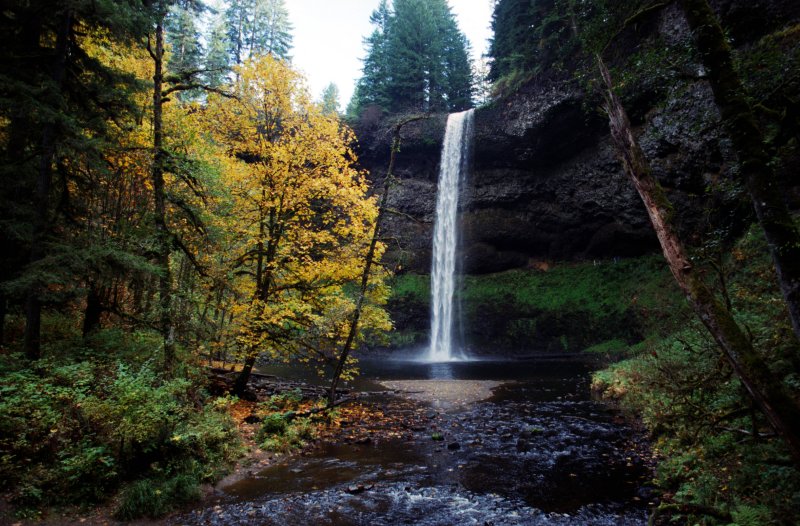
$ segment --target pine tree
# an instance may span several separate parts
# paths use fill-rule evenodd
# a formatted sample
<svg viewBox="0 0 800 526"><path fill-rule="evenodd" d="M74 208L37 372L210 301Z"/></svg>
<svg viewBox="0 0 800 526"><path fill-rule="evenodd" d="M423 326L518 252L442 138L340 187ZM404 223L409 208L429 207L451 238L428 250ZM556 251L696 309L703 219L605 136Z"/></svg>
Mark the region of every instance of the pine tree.
<svg viewBox="0 0 800 526"><path fill-rule="evenodd" d="M395 113L411 110L434 111L449 111L465 109L472 106L472 71L469 56L469 44L461 32L446 0L395 0L391 13L386 2L382 2L370 19L377 28L366 41L368 55L364 61L363 76L358 83L351 111L355 112L371 104L376 104Z"/></svg>
<svg viewBox="0 0 800 526"><path fill-rule="evenodd" d="M322 114L336 116L340 112L339 94L338 86L334 83L330 83L323 91L321 97Z"/></svg>
<svg viewBox="0 0 800 526"><path fill-rule="evenodd" d="M179 5L174 5L170 11L166 21L166 40L170 47L170 53L167 68L168 73L178 79L188 80L196 76L201 69L201 61L204 54L200 44L200 35L197 29L193 12L186 7ZM179 98L186 100L193 98L198 94L197 90L190 90L179 93Z"/></svg>
<svg viewBox="0 0 800 526"><path fill-rule="evenodd" d="M387 44L388 65L389 77L387 91L390 101L389 109L393 112L399 112L407 110L428 110L437 109L441 84L440 71L433 62L440 52L440 43L431 13L425 0L394 0L394 14Z"/></svg>
<svg viewBox="0 0 800 526"><path fill-rule="evenodd" d="M562 69L568 59L575 52L577 43L570 26L566 3L556 0L500 0L496 3L492 20L493 38L490 43L489 55L492 60L490 69L489 80L496 81L503 79L515 82L542 72L556 72ZM583 3L588 9L597 10L600 2ZM615 7L630 7L630 2L612 2Z"/></svg>
<svg viewBox="0 0 800 526"><path fill-rule="evenodd" d="M80 280L63 265L63 256L71 251L69 229L75 207L70 190L83 180L87 165L103 167L102 151L106 141L108 120L131 110L129 95L133 90L132 79L94 59L87 51L91 39L85 28L105 33L105 38L125 42L141 37L148 26L145 12L134 2L36 2L12 1L5 4L0 23L0 119L2 123L3 149L1 198L3 289L15 304L25 303L25 352L33 360L40 356L41 319L43 306L63 301L63 293L78 290ZM54 284L62 294L53 294Z"/></svg>
<svg viewBox="0 0 800 526"><path fill-rule="evenodd" d="M474 81L471 61L469 57L470 43L459 30L454 17L448 10L441 17L444 27L443 52L444 72L446 88L446 106L449 111L462 111L473 106ZM447 3L441 2L445 7Z"/></svg>
<svg viewBox="0 0 800 526"><path fill-rule="evenodd" d="M368 105L376 105L386 108L389 104L387 86L389 79L387 46L390 25L392 17L387 0L382 0L377 9L371 14L370 21L375 27L371 35L364 40L367 53L362 70L363 74L357 83L353 98L348 106L347 113L350 118L356 118Z"/></svg>
<svg viewBox="0 0 800 526"><path fill-rule="evenodd" d="M289 60L292 46L292 27L284 0L231 0L230 4L225 13L229 51L234 64L240 65L248 58L268 54L280 59Z"/></svg>
<svg viewBox="0 0 800 526"><path fill-rule="evenodd" d="M289 60L293 37L291 33L292 27L284 0L256 0L252 14L251 35L249 45L250 56L257 55L270 54L279 59Z"/></svg>
<svg viewBox="0 0 800 526"><path fill-rule="evenodd" d="M249 28L249 13L253 0L230 0L230 4L225 12L225 20L227 28L227 32L228 47L232 62L236 65L240 65L246 57L246 38Z"/></svg>
<svg viewBox="0 0 800 526"><path fill-rule="evenodd" d="M204 60L204 75L203 79L206 85L212 88L218 88L224 84L230 72L230 58L227 47L226 36L226 28L224 19L219 19L213 25L207 40L207 48Z"/></svg>
<svg viewBox="0 0 800 526"><path fill-rule="evenodd" d="M489 76L489 80L495 81L517 70L527 69L529 63L536 54L536 38L533 29L535 23L534 8L534 0L499 0L495 5L491 26L494 35L490 42L489 55L492 59Z"/></svg>

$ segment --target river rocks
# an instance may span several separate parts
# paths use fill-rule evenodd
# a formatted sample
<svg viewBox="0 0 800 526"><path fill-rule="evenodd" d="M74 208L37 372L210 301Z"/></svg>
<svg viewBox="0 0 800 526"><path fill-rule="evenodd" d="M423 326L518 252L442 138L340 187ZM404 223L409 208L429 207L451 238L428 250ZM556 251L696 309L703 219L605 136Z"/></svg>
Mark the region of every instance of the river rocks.
<svg viewBox="0 0 800 526"><path fill-rule="evenodd" d="M410 413L428 418L427 426L418 426L413 443L398 437L396 432L409 428L394 425L388 439L376 440L369 445L331 444L308 456L297 456L270 467L236 486L224 488L227 495L216 507L213 502L199 512L174 517L170 523L189 525L322 525L349 524L360 526L411 524L430 526L470 524L565 526L643 526L647 520L648 493L639 490L651 474L631 442L638 434L598 402L589 400L584 374L571 362L556 366L544 361L536 364L532 379L515 364L507 364L520 377L496 387L492 401L474 401L437 412L418 399L373 394L369 402L389 419L401 423ZM578 400L557 400L563 392L578 393ZM376 419L370 418L361 425L371 429ZM444 440L430 441L431 433L439 434Z"/></svg>
<svg viewBox="0 0 800 526"><path fill-rule="evenodd" d="M355 495L359 494L372 489L375 486L371 485L357 484L355 485L351 485L347 487L346 491L348 494Z"/></svg>

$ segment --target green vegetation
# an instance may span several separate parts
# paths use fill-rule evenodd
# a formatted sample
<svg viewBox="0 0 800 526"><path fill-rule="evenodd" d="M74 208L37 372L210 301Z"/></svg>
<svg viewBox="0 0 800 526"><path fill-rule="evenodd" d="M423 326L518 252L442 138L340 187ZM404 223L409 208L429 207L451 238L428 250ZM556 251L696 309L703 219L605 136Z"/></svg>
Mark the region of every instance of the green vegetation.
<svg viewBox="0 0 800 526"><path fill-rule="evenodd" d="M510 294L514 302L531 309L551 311L572 308L580 308L599 316L608 313L621 313L627 310L633 303L644 309L655 308L664 304L666 299L662 289L668 277L666 267L661 257L656 255L615 261L588 262L556 265L546 272L514 271L480 277L471 276L466 279L465 301L476 304L497 301L507 298Z"/></svg>
<svg viewBox="0 0 800 526"><path fill-rule="evenodd" d="M769 429L763 416L756 410L728 363L721 358L715 344L698 322L692 320L660 339L649 341L630 352L636 355L594 375L593 388L641 419L652 435L655 451L661 459L655 482L664 497L663 515L687 518L694 524L795 524L800 518L800 475L788 460L786 449ZM762 234L755 227L739 241L725 263L730 302L739 323L746 327L757 348L770 363L774 374L797 392L800 382L796 372L798 358L795 344Z"/></svg>
<svg viewBox="0 0 800 526"><path fill-rule="evenodd" d="M371 105L393 113L420 111L459 111L472 107L473 89L472 69L468 53L469 43L459 29L454 16L446 0L394 0L390 7L387 1L383 0L369 19L376 28L366 40L367 55L364 60L363 75L356 85L356 90L346 112L351 119L356 119Z"/></svg>
<svg viewBox="0 0 800 526"><path fill-rule="evenodd" d="M466 320L468 342L479 350L483 344L521 350L580 351L588 347L597 353L616 354L630 345L669 330L667 313L684 305L682 297L659 255L624 260L557 264L547 271L531 270L516 270L481 276L466 276L461 296ZM427 333L427 311L429 307L429 275L404 274L395 278L389 306L394 318L403 320L402 329L393 335L392 345L421 344ZM411 320L404 319L410 312L414 313Z"/></svg>
<svg viewBox="0 0 800 526"><path fill-rule="evenodd" d="M257 435L256 439L263 449L279 453L287 453L302 448L307 442L316 438L318 425L324 421L329 421L332 415L303 416L299 417L297 413L303 409L307 409L309 404L302 404L302 392L298 391L275 395L260 405L261 409L258 413L262 415L262 423Z"/></svg>
<svg viewBox="0 0 800 526"><path fill-rule="evenodd" d="M158 341L158 335L146 333L127 334L112 330L98 332L88 342L80 338L59 342L57 352L44 349L48 355L31 366L18 355L0 356L0 482L22 513L32 513L45 506L96 503L105 501L116 488L124 488L117 515L124 519L160 515L199 495L199 484L216 481L242 452L237 431L227 412L227 399L209 399L202 389L198 370L190 367L183 378L164 381L153 369L158 358L140 351Z"/></svg>

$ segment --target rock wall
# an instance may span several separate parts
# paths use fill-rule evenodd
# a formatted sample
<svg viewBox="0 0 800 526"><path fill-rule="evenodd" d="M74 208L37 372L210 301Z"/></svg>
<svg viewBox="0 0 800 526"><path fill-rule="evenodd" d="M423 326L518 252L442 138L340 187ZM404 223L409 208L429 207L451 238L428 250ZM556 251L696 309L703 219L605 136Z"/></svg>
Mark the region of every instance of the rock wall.
<svg viewBox="0 0 800 526"><path fill-rule="evenodd" d="M461 195L464 271L477 274L541 265L541 261L631 257L659 249L641 202L621 169L609 139L606 120L599 110L586 107L591 104L574 81L531 82L514 94L476 111L474 152L471 172ZM750 206L728 193L708 191L718 181L724 181L736 163L719 126L718 114L708 85L703 81L687 81L675 85L664 103L655 108L646 90L628 107L647 157L677 210L683 237L690 243L721 216L747 222ZM395 172L401 183L392 189L389 203L394 212L386 221L390 240L389 259L402 269L426 273L429 268L439 157L446 116L437 115L426 121L406 126ZM789 20L800 18L800 3L783 0L748 2L721 0L715 4L734 36L744 43ZM388 166L389 138L378 115L366 115L355 129L361 139L360 160L378 180ZM679 11L672 6L651 25L668 39L685 35L685 24ZM728 227L736 231L737 225L728 221Z"/></svg>
<svg viewBox="0 0 800 526"><path fill-rule="evenodd" d="M511 97L476 112L472 167L460 197L465 272L478 274L534 266L545 260L571 260L638 256L656 250L658 246L639 198L617 162L602 115L584 111L582 93L576 88L529 86ZM649 111L639 127L642 144L659 178L678 209L684 233L689 236L703 228L703 204L698 202L710 181L725 176L732 159L717 131L717 115L704 82L687 86L679 97L673 97L663 109ZM431 235L435 211L439 155L446 116L438 115L425 123L407 126L394 171L400 183L391 189L389 203L393 213L387 218L386 230L391 238L389 258L407 270L427 273L430 265ZM361 160L378 180L388 164L388 138L376 136L362 141Z"/></svg>

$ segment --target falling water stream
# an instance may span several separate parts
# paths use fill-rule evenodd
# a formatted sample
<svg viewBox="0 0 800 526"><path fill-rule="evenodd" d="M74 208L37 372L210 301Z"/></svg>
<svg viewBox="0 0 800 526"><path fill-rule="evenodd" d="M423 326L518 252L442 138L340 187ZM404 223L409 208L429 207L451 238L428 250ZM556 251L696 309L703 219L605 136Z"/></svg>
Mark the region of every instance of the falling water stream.
<svg viewBox="0 0 800 526"><path fill-rule="evenodd" d="M449 115L447 123L441 157L434 230L431 278L431 325L430 346L426 359L432 362L444 362L464 357L453 348L453 330L455 307L454 301L457 263L456 256L459 235L458 228L458 211L460 186L468 165L474 115L473 109Z"/></svg>

